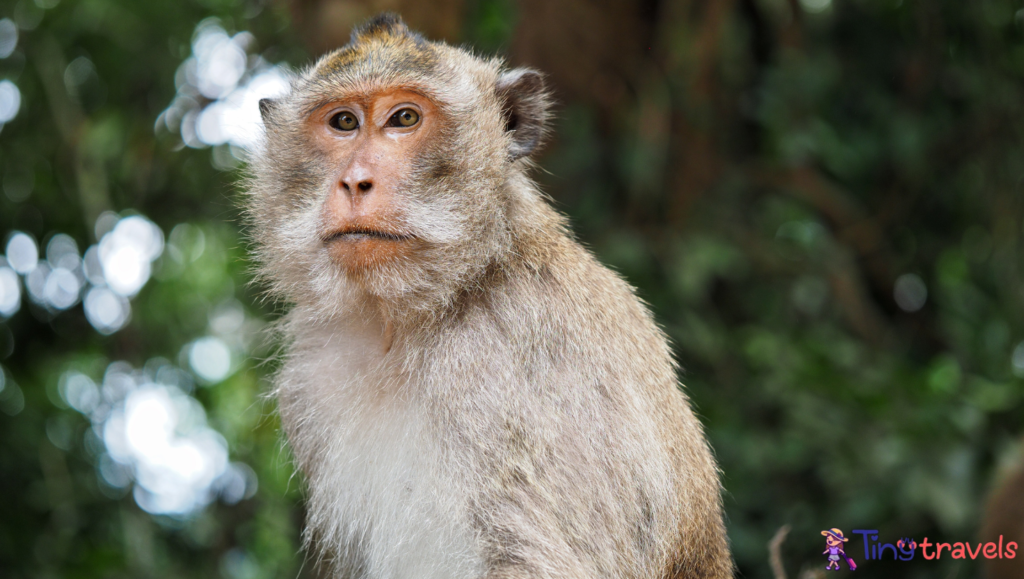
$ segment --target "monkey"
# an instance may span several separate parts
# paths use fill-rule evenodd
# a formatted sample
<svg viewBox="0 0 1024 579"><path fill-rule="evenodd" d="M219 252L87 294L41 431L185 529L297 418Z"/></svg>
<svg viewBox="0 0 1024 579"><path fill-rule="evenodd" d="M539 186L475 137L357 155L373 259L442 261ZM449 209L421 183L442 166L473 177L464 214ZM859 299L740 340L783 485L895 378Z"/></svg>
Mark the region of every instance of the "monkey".
<svg viewBox="0 0 1024 579"><path fill-rule="evenodd" d="M349 42L295 75L285 96L259 101L265 135L251 157L243 201L258 274L270 294L287 306L277 325L284 346L273 389L284 433L305 481L307 511L304 544L330 576L341 578L629 578L720 579L733 576L716 460L678 379L668 340L634 289L575 240L565 219L528 175L549 123L551 100L541 73L421 37L394 14L383 14L354 29Z"/></svg>

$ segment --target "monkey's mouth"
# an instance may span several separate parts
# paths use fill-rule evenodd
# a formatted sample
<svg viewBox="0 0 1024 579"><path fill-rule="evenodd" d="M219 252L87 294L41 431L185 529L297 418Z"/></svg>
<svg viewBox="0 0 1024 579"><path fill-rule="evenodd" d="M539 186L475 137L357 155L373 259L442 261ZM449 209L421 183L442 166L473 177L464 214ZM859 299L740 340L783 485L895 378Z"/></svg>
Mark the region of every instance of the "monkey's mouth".
<svg viewBox="0 0 1024 579"><path fill-rule="evenodd" d="M332 261L352 273L356 273L391 261L406 255L417 247L417 237L387 230L378 226L366 224L349 224L323 234L323 246Z"/></svg>
<svg viewBox="0 0 1024 579"><path fill-rule="evenodd" d="M398 242L412 240L412 236L366 228L350 228L328 234L323 240L325 244L329 244L335 241L353 241L372 240L391 241Z"/></svg>

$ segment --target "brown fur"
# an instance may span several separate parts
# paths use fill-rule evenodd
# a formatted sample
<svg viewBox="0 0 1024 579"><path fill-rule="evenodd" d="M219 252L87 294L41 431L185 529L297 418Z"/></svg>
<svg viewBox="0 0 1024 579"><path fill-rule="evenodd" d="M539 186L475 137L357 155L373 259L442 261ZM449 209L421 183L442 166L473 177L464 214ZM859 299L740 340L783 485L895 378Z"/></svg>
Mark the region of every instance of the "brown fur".
<svg viewBox="0 0 1024 579"><path fill-rule="evenodd" d="M424 40L388 15L357 29L350 45L325 57L294 80L291 95L264 105L267 141L252 165L248 205L257 256L273 293L292 305L281 326L289 350L276 384L283 424L309 488L308 538L336 577L639 578L721 579L732 576L716 467L699 424L680 389L667 341L631 288L572 239L564 218L553 210L527 176L528 157L541 140L549 107L539 74L528 70L507 71L498 60L482 60L460 49ZM445 119L427 147L419 151L388 214L388 226L416 238L418 246L400 259L384 259L351 276L335 263L316 232L333 185L332 171L303 128L309 114L326 101L407 89L430 98Z"/></svg>
<svg viewBox="0 0 1024 579"><path fill-rule="evenodd" d="M1012 541L1017 543L1015 558L1006 558L984 559L984 565L987 579L1019 579L1024 577L1024 464L1019 464L1016 469L1005 477L989 497L982 523L981 538L983 542L999 543L1001 535L1003 546Z"/></svg>

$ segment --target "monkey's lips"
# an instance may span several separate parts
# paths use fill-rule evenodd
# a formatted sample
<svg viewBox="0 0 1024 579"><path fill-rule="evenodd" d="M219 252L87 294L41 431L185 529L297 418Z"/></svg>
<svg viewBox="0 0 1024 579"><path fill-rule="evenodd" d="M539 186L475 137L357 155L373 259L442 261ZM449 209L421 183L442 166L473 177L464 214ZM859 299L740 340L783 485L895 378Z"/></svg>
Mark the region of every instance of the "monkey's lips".
<svg viewBox="0 0 1024 579"><path fill-rule="evenodd" d="M332 260L350 270L359 270L381 264L399 257L411 250L416 241L414 236L380 229L363 227L348 227L330 233L323 237L323 242Z"/></svg>
<svg viewBox="0 0 1024 579"><path fill-rule="evenodd" d="M324 238L324 243L329 244L338 241L358 241L369 240L392 241L398 242L412 240L413 236L389 232L365 228L353 228L335 232Z"/></svg>

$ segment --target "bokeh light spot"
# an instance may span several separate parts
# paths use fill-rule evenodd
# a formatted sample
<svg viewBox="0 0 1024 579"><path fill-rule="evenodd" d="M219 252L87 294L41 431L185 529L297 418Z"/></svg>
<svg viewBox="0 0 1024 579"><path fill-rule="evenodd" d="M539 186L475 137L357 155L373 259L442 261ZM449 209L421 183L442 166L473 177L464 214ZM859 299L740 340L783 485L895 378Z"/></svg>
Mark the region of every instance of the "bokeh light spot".
<svg viewBox="0 0 1024 579"><path fill-rule="evenodd" d="M6 317L10 317L20 309L21 301L21 288L17 274L14 270L9 267L3 266L0 269L0 316Z"/></svg>
<svg viewBox="0 0 1024 579"><path fill-rule="evenodd" d="M101 389L86 375L73 371L66 372L60 380L59 391L68 404L89 417L102 443L97 471L101 479L112 489L127 489L134 481L133 496L141 508L153 514L187 515L201 509L218 495L230 504L252 496L257 487L256 475L247 465L229 462L227 444L223 437L208 426L203 405L176 385L154 381L154 377L168 376L167 370L172 368L166 360L156 358L147 363L145 370L136 370L123 361L109 364Z"/></svg>
<svg viewBox="0 0 1024 579"><path fill-rule="evenodd" d="M84 307L86 318L95 329L103 334L111 334L121 329L130 319L131 308L127 299L104 287L93 287L86 295L84 302Z"/></svg>
<svg viewBox="0 0 1024 579"><path fill-rule="evenodd" d="M20 92L17 86L12 82L8 80L0 81L0 123L6 123L15 118L20 108L21 100Z"/></svg>
<svg viewBox="0 0 1024 579"><path fill-rule="evenodd" d="M898 306L903 310L907 312L915 312L921 309L926 303L928 294L927 288L923 280L918 275L911 273L900 275L894 285L894 298Z"/></svg>
<svg viewBox="0 0 1024 579"><path fill-rule="evenodd" d="M21 274L27 274L35 269L38 263L39 255L38 249L34 240L27 234L20 232L15 232L9 239L6 249L6 258L11 268L15 271Z"/></svg>
<svg viewBox="0 0 1024 579"><path fill-rule="evenodd" d="M218 337L206 337L197 340L190 346L188 356L189 363L196 375L208 382L213 383L221 381L229 374L231 366L231 353L226 343Z"/></svg>
<svg viewBox="0 0 1024 579"><path fill-rule="evenodd" d="M9 18L0 19L0 58L6 58L10 56L16 48L18 41L18 29L16 24Z"/></svg>
<svg viewBox="0 0 1024 579"><path fill-rule="evenodd" d="M1011 361L1014 374L1019 377L1024 377L1024 340L1023 342L1018 343L1012 354Z"/></svg>
<svg viewBox="0 0 1024 579"><path fill-rule="evenodd" d="M76 275L65 268L54 268L47 277L43 289L43 296L46 303L60 310L70 308L78 301L82 285Z"/></svg>
<svg viewBox="0 0 1024 579"><path fill-rule="evenodd" d="M141 216L132 216L120 220L110 232L104 235L100 242L98 256L105 280L110 289L123 296L129 297L135 295L148 280L151 274L151 262L161 255L163 248L163 235L159 227Z"/></svg>
<svg viewBox="0 0 1024 579"><path fill-rule="evenodd" d="M63 400L68 403L71 407L84 414L89 414L96 408L101 401L99 389L90 377L78 372L67 372L61 376L58 389Z"/></svg>

